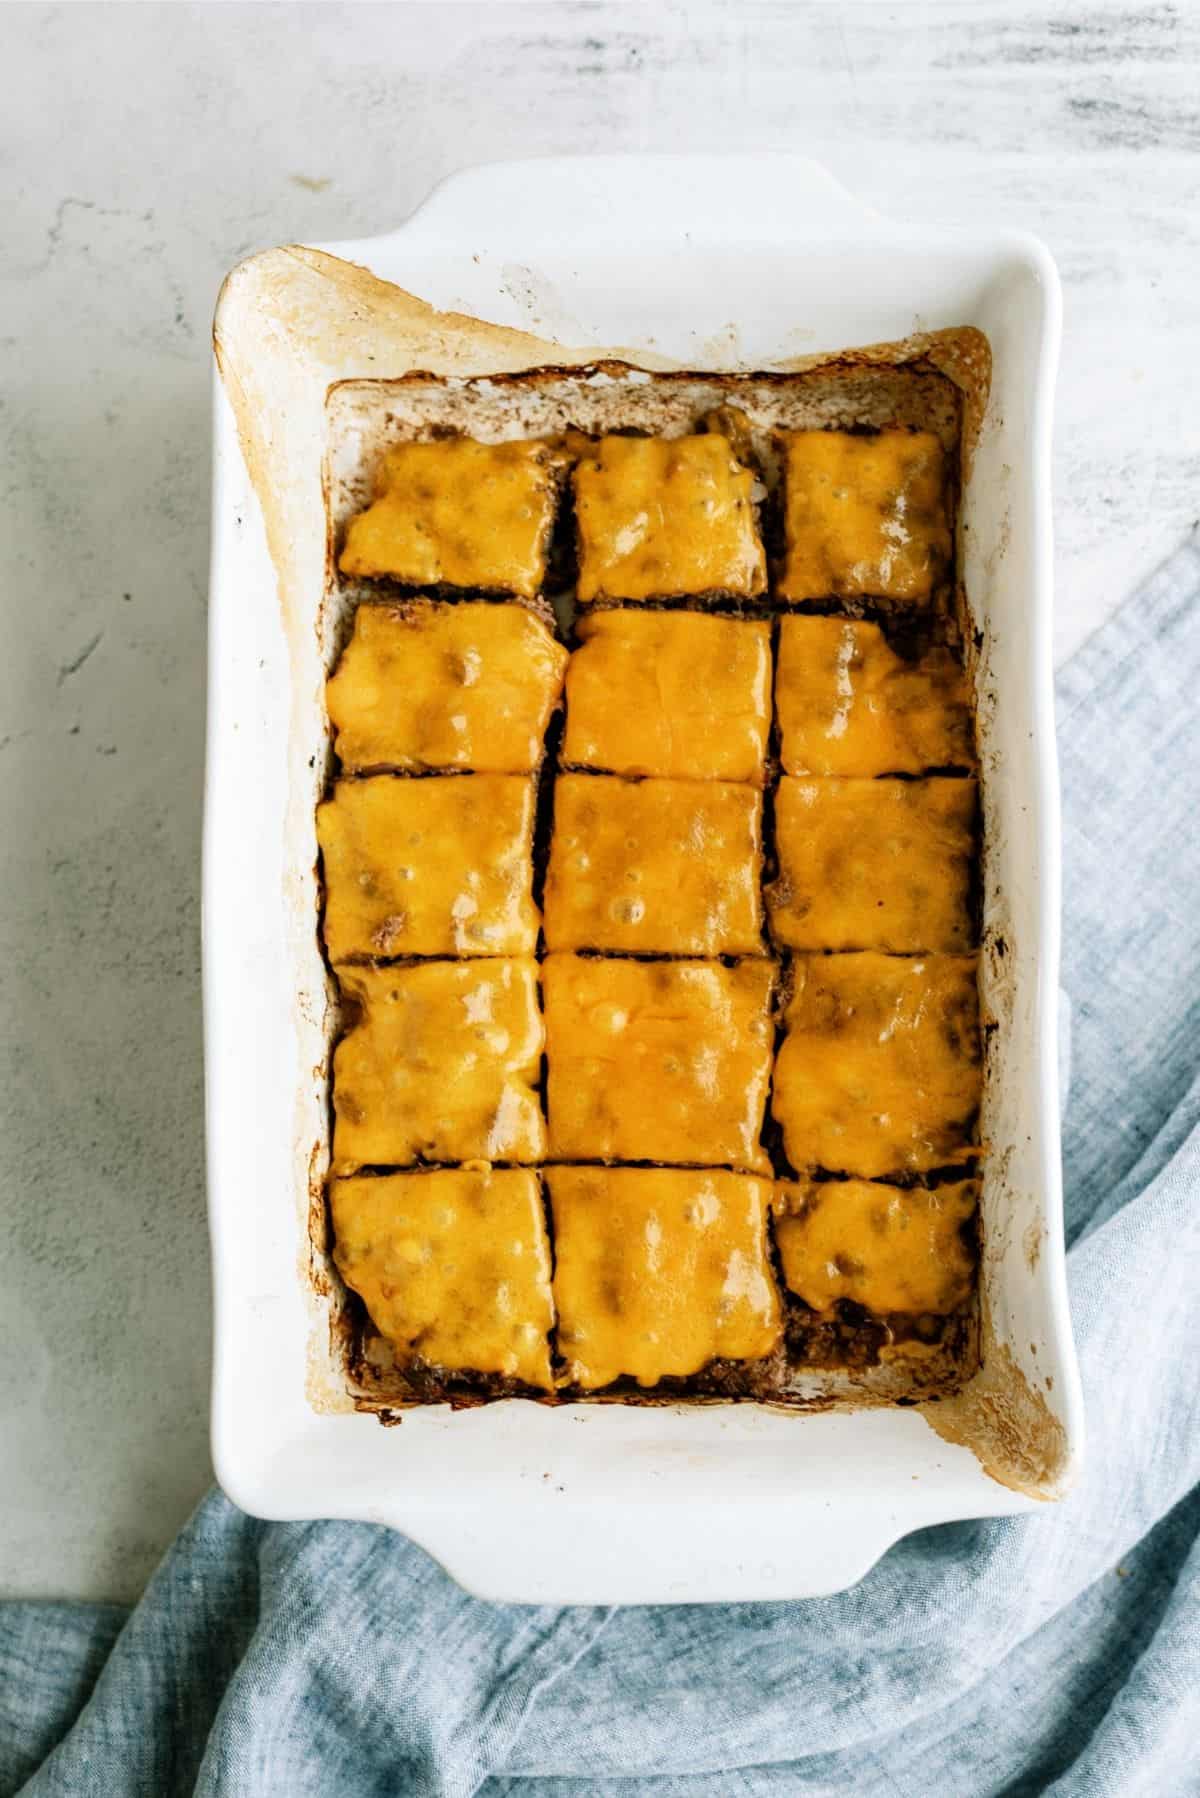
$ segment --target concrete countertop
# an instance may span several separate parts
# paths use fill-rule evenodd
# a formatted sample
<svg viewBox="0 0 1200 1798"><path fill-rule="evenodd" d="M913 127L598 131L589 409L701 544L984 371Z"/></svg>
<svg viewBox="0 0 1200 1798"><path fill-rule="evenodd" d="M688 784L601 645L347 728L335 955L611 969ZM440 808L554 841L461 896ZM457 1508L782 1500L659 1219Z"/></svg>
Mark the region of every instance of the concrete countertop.
<svg viewBox="0 0 1200 1798"><path fill-rule="evenodd" d="M935 4L677 7L564 5L7 7L0 12L6 99L1 129L11 197L0 269L0 453L8 528L0 538L4 580L2 993L5 1256L0 1264L0 1398L6 1477L0 1494L0 1591L131 1598L209 1479L206 1434L208 1307L203 1191L198 884L204 682L210 313L221 275L242 256L276 242L361 236L394 226L452 168L501 157L595 149L797 149L816 155L881 211L945 221L995 220L1039 232L1060 262L1067 304L1056 453L1058 652L1067 655L1182 536L1200 508L1200 218L1200 18L1174 7L939 2Z"/></svg>

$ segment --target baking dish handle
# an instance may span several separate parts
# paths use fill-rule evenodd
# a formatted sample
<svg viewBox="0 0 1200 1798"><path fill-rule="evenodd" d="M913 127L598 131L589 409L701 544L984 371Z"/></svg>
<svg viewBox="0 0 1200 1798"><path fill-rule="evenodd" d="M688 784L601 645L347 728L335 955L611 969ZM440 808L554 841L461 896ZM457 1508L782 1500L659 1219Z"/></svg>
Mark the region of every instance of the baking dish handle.
<svg viewBox="0 0 1200 1798"><path fill-rule="evenodd" d="M849 191L818 161L801 155L774 153L767 155L604 155L530 159L469 167L443 180L395 235L410 250L442 247L459 252L469 243L477 254L487 254L493 240L564 247L576 242L592 251L650 242L655 245L768 241L785 229L788 239L827 243L857 232L868 222L876 236L898 230Z"/></svg>
<svg viewBox="0 0 1200 1798"><path fill-rule="evenodd" d="M436 1517L372 1518L394 1524L432 1556L469 1594L489 1601L555 1604L765 1602L828 1596L856 1585L894 1544L910 1531L964 1515L963 1502L940 1503L912 1500L905 1515L884 1518L876 1505L850 1503L831 1516L828 1502L804 1515L792 1507L691 1503L680 1506L528 1503L501 1511L443 1511ZM1028 1509L1031 1501L1015 1500L996 1509Z"/></svg>

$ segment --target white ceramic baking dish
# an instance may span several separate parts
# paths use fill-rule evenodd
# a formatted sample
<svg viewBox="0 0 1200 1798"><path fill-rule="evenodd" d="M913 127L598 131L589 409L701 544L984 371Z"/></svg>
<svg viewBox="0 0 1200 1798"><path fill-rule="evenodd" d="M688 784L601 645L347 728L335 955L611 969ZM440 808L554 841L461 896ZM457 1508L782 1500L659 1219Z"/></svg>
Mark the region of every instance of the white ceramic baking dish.
<svg viewBox="0 0 1200 1798"><path fill-rule="evenodd" d="M267 252L234 271L218 303L204 927L209 1192L216 1316L212 1443L219 1482L244 1509L267 1518L352 1517L402 1528L478 1595L509 1600L615 1602L788 1598L826 1593L852 1583L902 1534L939 1521L1027 1511L1065 1491L1079 1465L1083 1419L1064 1279L1055 1048L1060 863L1051 676L1050 428L1061 306L1054 267L1038 242L1013 232L947 234L879 219L804 158L577 158L477 168L452 178L397 232L358 243ZM993 352L990 398L962 498L961 566L980 647L977 671L986 816L984 1001L993 1018L984 1124L990 1146L983 1200L983 1367L960 1397L919 1408L790 1413L753 1405L547 1406L512 1400L475 1410L416 1409L390 1430L352 1409L330 1319L337 1310L321 1237L330 1012L318 942L313 804L325 770L319 615L327 572L323 472L327 388L336 380L423 371L463 376L587 362L602 354L705 370L788 368L802 357L964 325L984 332Z"/></svg>

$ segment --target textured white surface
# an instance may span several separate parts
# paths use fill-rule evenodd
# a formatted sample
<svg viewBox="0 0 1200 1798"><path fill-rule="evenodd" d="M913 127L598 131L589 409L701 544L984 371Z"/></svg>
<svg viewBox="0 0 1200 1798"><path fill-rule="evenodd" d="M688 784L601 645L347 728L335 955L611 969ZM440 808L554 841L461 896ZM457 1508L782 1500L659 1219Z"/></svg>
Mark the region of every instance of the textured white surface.
<svg viewBox="0 0 1200 1798"><path fill-rule="evenodd" d="M7 527L0 540L4 892L0 1001L5 1066L0 1411L6 1477L0 1497L0 1589L31 1593L131 1596L206 1481L207 1285L201 1159L197 887L207 506L208 319L221 273L248 251L287 239L329 240L387 229L451 168L496 157L595 148L792 148L816 153L879 210L949 221L985 218L1039 231L1060 262L1067 302L1057 444L1058 650L1066 654L1175 542L1200 508L1199 25L1185 8L984 4L647 8L547 6L0 8L6 95L0 133L10 195L0 273L0 462Z"/></svg>

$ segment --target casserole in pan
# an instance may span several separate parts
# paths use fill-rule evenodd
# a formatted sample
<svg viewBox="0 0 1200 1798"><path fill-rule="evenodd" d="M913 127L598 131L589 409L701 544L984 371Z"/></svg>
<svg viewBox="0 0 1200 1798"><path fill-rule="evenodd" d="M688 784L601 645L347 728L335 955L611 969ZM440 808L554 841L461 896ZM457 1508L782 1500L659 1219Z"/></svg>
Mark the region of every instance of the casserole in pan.
<svg viewBox="0 0 1200 1798"><path fill-rule="evenodd" d="M818 167L797 159L599 159L479 169L450 181L399 233L364 244L267 252L229 277L216 315L216 465L205 884L205 976L210 1192L217 1314L213 1434L218 1477L235 1501L263 1516L351 1516L401 1526L473 1590L497 1598L620 1602L805 1596L848 1584L902 1533L934 1521L1026 1509L1065 1490L1079 1457L1081 1420L1062 1269L1054 1028L1058 882L1050 670L1049 424L1058 321L1057 279L1041 247L1014 235L951 241L865 215ZM960 394L964 452L958 522L959 604L975 683L984 830L980 987L987 1027L978 1366L966 1383L921 1395L868 1380L818 1380L797 1394L806 1415L769 1403L544 1404L508 1397L481 1409L397 1408L355 1376L346 1297L328 1256L329 1058L339 1019L317 932L320 902L314 815L330 766L323 683L340 642L333 546L370 457L423 404L450 427L487 412L495 435L535 435L558 394L598 409L720 397L724 379L807 377L831 364L877 385L932 370ZM364 1409L402 1419L382 1431Z"/></svg>

